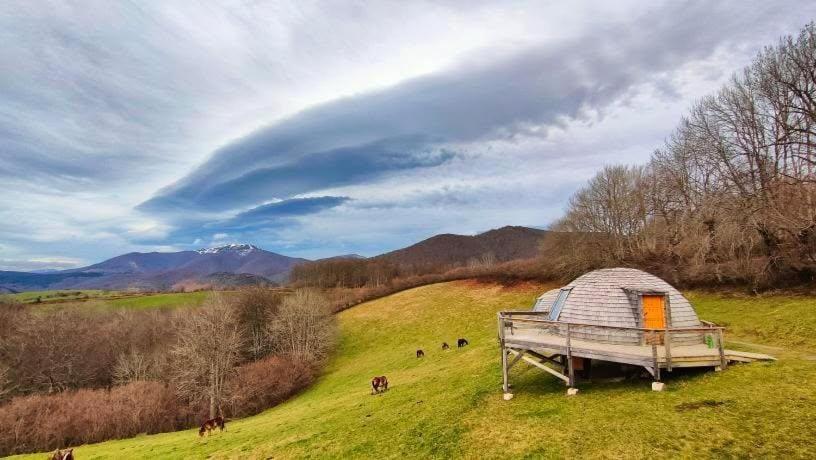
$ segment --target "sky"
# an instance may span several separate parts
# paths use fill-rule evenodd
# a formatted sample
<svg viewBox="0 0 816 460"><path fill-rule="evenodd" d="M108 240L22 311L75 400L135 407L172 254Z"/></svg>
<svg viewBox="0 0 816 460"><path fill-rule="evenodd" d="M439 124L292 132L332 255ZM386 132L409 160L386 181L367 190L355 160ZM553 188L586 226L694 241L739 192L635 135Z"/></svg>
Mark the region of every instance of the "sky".
<svg viewBox="0 0 816 460"><path fill-rule="evenodd" d="M270 2L258 0L226 1L81 1L5 0L0 9L0 270L40 270L80 267L127 252L176 251L240 242L292 256L316 258L353 253L369 256L403 247L438 233L474 234L509 224L545 228L563 213L570 195L606 164L644 164L696 100L718 89L762 49L816 18L816 2L792 1L470 1Z"/></svg>

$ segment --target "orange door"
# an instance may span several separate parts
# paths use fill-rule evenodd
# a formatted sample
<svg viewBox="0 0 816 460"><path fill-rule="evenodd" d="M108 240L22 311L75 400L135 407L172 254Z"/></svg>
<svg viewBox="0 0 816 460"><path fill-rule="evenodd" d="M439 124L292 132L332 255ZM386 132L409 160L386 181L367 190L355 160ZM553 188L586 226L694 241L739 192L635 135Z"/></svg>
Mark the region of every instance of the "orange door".
<svg viewBox="0 0 816 460"><path fill-rule="evenodd" d="M644 328L655 328L657 329L666 327L664 301L664 296L660 295L642 295L643 321Z"/></svg>

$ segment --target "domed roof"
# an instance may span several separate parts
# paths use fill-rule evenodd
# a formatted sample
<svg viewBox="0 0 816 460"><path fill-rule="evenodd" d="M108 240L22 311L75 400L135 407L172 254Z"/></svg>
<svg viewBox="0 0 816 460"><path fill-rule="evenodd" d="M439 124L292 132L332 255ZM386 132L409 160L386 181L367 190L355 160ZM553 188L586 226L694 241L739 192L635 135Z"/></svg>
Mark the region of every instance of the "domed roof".
<svg viewBox="0 0 816 460"><path fill-rule="evenodd" d="M582 275L563 287L549 291L538 298L534 307L535 311L550 312L550 319L565 322L624 327L644 327L640 301L641 294L662 294L668 297L670 327L699 327L701 324L689 301L678 291L664 280L640 270L628 268L612 268L596 270Z"/></svg>

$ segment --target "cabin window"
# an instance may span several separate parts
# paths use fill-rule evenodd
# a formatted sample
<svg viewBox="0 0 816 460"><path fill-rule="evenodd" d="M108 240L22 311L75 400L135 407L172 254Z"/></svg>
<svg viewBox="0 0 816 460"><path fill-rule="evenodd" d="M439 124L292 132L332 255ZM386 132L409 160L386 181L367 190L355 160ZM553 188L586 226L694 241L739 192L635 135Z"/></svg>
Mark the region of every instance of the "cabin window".
<svg viewBox="0 0 816 460"><path fill-rule="evenodd" d="M571 289L567 288L568 289L561 289L556 299L553 304L552 308L550 309L549 320L557 320L560 314L562 308L564 304Z"/></svg>

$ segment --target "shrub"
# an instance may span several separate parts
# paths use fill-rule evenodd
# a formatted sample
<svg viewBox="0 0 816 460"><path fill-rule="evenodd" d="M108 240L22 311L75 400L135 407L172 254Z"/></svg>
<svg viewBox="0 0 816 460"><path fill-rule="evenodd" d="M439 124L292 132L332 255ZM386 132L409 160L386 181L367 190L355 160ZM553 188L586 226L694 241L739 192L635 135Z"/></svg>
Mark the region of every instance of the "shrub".
<svg viewBox="0 0 816 460"><path fill-rule="evenodd" d="M281 402L307 386L315 379L314 369L302 361L298 361L276 356L272 356L239 367L231 383L232 391L232 396L229 402L229 415L233 417L243 417L256 414Z"/></svg>
<svg viewBox="0 0 816 460"><path fill-rule="evenodd" d="M135 382L108 390L82 390L65 392L53 395L36 395L17 397L0 407L0 455L39 451L47 451L67 446L130 437L142 433L155 433L185 428L195 424L196 420L190 409L179 402L172 388L157 382Z"/></svg>

